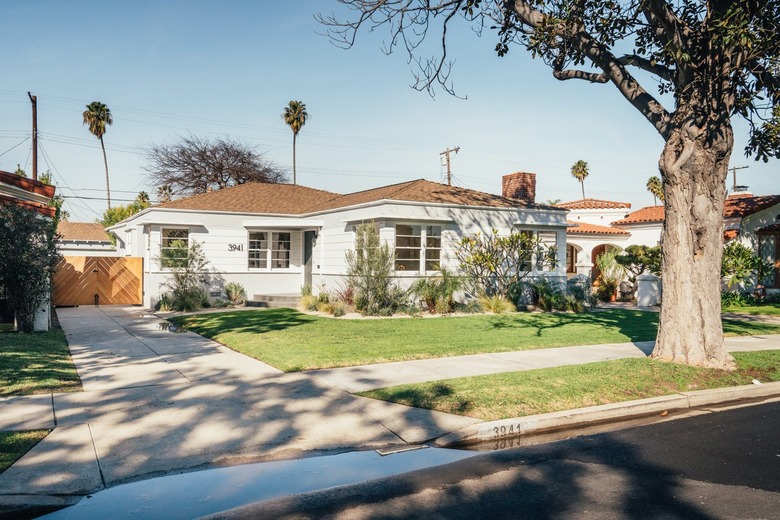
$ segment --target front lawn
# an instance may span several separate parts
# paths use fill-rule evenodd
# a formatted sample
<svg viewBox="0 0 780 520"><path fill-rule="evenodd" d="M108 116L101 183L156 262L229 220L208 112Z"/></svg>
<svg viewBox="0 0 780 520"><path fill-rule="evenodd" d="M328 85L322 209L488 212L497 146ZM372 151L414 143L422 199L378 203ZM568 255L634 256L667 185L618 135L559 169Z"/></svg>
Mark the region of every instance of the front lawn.
<svg viewBox="0 0 780 520"><path fill-rule="evenodd" d="M454 317L347 320L312 316L290 309L259 309L255 311L238 311L184 316L170 320L179 325L287 372L315 369L484 353L514 351L566 346L653 340L656 336L658 317L657 313L621 309L582 314L519 313ZM735 335L780 333L780 327L758 323L733 322L724 320L724 331Z"/></svg>
<svg viewBox="0 0 780 520"><path fill-rule="evenodd" d="M755 315L765 315L780 316L780 303L769 303L765 304L750 306L725 307L721 310L726 313L737 313Z"/></svg>
<svg viewBox="0 0 780 520"><path fill-rule="evenodd" d="M754 378L762 382L780 381L780 350L734 353L739 368L733 372L696 368L690 366L656 361L646 358L632 358L578 365L446 380L426 383L404 385L364 392L359 395L411 406L467 416L490 421L673 394L679 392L750 384Z"/></svg>
<svg viewBox="0 0 780 520"><path fill-rule="evenodd" d="M26 453L41 440L48 435L49 430L31 430L33 431L15 432L0 432L0 473L9 467Z"/></svg>
<svg viewBox="0 0 780 520"><path fill-rule="evenodd" d="M0 397L4 396L56 392L81 391L81 383L70 356L64 333L59 329L53 329L47 332L26 333L8 332L0 332Z"/></svg>

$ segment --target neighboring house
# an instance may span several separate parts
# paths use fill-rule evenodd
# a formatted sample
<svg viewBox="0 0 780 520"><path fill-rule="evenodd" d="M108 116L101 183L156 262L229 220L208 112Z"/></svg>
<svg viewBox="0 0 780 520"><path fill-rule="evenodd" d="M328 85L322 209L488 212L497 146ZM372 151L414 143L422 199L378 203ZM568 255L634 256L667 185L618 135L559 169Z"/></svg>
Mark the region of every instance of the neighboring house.
<svg viewBox="0 0 780 520"><path fill-rule="evenodd" d="M10 172L0 171L0 203L10 203L34 210L45 218L53 219L57 209L49 205L55 193L55 187L36 180L29 179ZM34 331L46 331L50 329L51 325L50 304L48 300L41 305L36 315L34 325ZM4 300L2 305L6 306Z"/></svg>
<svg viewBox="0 0 780 520"><path fill-rule="evenodd" d="M117 252L108 234L100 223L76 222L61 221L58 226L57 232L59 236L57 243L59 252L64 256L117 256Z"/></svg>
<svg viewBox="0 0 780 520"><path fill-rule="evenodd" d="M594 280L598 275L596 264L596 258L603 253L612 249L622 250L631 243L631 233L611 226L612 221L624 218L630 209L631 203L602 200L589 198L558 204L557 207L569 210L568 220L566 260L566 270L568 278L578 275L591 276Z"/></svg>
<svg viewBox="0 0 780 520"><path fill-rule="evenodd" d="M557 205L570 210L569 222L578 226L569 228L567 237L569 256L574 255L577 272L587 273L593 266L592 262L601 251L596 249L603 243L606 248L615 247L622 249L633 244L659 246L664 219L664 206L645 207L617 219L611 220L615 215L605 201L598 201L603 207L585 208L585 201L576 201ZM724 241L736 239L757 252L765 260L773 264L775 269L764 282L769 289L780 289L780 195L754 196L743 187L727 196L724 206ZM597 219L607 226L603 229L589 229ZM611 203L627 209L631 206L624 203Z"/></svg>
<svg viewBox="0 0 780 520"><path fill-rule="evenodd" d="M503 177L502 196L421 180L412 181L344 195L290 184L246 184L152 206L109 228L116 235L119 255L144 257L144 305L152 306L166 290L170 270L160 252L180 240L186 244L200 243L213 271L211 293L217 294L226 282L240 282L250 295L299 295L302 285L311 285L315 292L335 289L344 284L347 271L345 253L354 248L356 224L372 222L378 226L381 239L395 250L395 279L406 286L420 277L434 274L439 266L457 268L455 252L462 237L496 229L502 234L518 231L533 232L546 243L557 246L560 267L542 274L564 279L566 232L566 210L535 203L535 174L517 173Z"/></svg>

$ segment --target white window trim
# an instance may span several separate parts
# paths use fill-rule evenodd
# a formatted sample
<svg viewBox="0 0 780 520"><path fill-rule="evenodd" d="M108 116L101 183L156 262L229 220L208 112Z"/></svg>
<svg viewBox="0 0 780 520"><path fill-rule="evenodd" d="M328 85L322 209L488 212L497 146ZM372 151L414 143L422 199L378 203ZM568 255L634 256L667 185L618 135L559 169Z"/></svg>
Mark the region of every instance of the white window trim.
<svg viewBox="0 0 780 520"><path fill-rule="evenodd" d="M293 259L293 246L295 242L296 232L289 229L252 229L247 231L246 241L247 245L247 249L246 264L248 272L290 272L295 271ZM249 253L254 250L249 248L251 233L267 233L268 236L266 240L268 247L264 249L258 249L265 254L266 262L266 267L249 267ZM287 251L289 255L287 267L273 267L273 251L274 235L278 235L283 233L289 234L289 248Z"/></svg>
<svg viewBox="0 0 780 520"><path fill-rule="evenodd" d="M427 256L427 227L433 227L438 228L439 248L438 246L439 256L438 261L440 268L442 263L443 241L443 236L444 226L437 224L431 224L428 222L396 222L392 224L394 236L393 253L394 272L396 276L425 276L429 273L434 273L438 270L426 270ZM399 225L420 226L420 245L419 250L420 254L418 270L400 270L396 268L397 234L397 228ZM418 248L403 248L410 249L418 250Z"/></svg>
<svg viewBox="0 0 780 520"><path fill-rule="evenodd" d="M190 232L189 227L183 226L170 225L160 226L160 238L159 242L160 252L159 267L161 271L170 272L173 267L165 266L163 264L163 260L162 256L164 236L166 230L181 230L186 231L187 235L187 248L189 249L191 243Z"/></svg>

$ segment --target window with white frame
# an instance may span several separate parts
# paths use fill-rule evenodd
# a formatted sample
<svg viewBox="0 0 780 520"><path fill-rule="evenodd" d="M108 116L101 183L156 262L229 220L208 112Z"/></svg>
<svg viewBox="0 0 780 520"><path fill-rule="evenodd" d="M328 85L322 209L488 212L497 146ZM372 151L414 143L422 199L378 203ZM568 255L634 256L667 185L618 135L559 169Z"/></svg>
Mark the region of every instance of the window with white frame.
<svg viewBox="0 0 780 520"><path fill-rule="evenodd" d="M162 268L167 268L184 267L186 264L189 246L189 233L187 229L177 228L163 228L161 231L161 255L160 259Z"/></svg>
<svg viewBox="0 0 780 520"><path fill-rule="evenodd" d="M441 226L427 225L397 224L395 228L395 271L401 271L422 272L439 270L441 260Z"/></svg>
<svg viewBox="0 0 780 520"><path fill-rule="evenodd" d="M557 236L555 231L540 231L526 230L520 229L519 233L528 239L532 245L538 242L545 252L550 247L556 247L557 243ZM528 272L533 270L544 271L549 269L549 265L545 264L546 257L543 255L537 255L535 254L523 263L521 269Z"/></svg>
<svg viewBox="0 0 780 520"><path fill-rule="evenodd" d="M256 231L249 232L248 251L248 267L252 269L285 269L290 268L291 250L291 232Z"/></svg>

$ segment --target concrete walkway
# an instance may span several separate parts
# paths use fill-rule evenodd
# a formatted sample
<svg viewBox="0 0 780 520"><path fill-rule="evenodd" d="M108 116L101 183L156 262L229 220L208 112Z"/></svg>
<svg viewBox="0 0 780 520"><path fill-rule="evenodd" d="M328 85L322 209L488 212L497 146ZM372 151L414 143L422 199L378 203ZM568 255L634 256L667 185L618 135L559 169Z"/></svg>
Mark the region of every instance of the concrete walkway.
<svg viewBox="0 0 780 520"><path fill-rule="evenodd" d="M17 495L81 495L127 480L209 464L265 460L315 451L333 451L423 442L479 421L356 397L303 373L287 374L191 333L173 333L159 327L162 320L135 307L82 307L56 310L84 386L84 392L0 398L0 431L36 428L55 428L47 437L0 476L0 504L26 499Z"/></svg>
<svg viewBox="0 0 780 520"><path fill-rule="evenodd" d="M57 310L84 387L84 392L0 398L0 431L46 428L54 431L0 476L0 504L27 499L23 495L42 497L81 495L126 481L193 467L293 457L306 452L324 452L424 442L479 424L478 420L359 398L347 392L407 383L631 357L642 357L652 349L652 342L549 349L426 360L288 374L191 333L174 333L161 326L165 321L136 307L83 307ZM780 349L780 336L727 338L728 350Z"/></svg>

